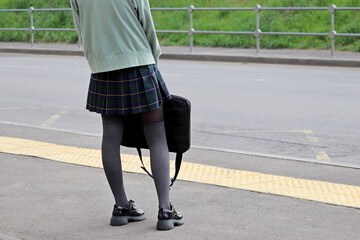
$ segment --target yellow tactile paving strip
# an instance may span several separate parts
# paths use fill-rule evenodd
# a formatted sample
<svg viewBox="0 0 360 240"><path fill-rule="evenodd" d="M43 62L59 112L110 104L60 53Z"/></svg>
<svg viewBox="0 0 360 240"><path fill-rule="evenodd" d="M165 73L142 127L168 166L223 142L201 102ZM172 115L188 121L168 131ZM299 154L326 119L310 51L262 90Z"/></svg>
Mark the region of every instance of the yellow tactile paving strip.
<svg viewBox="0 0 360 240"><path fill-rule="evenodd" d="M215 185L238 189L248 190L257 192L266 193L316 201L338 205L351 207L360 208L360 187L356 186L317 181L265 174L253 172L230 169L185 162L183 162L181 170L178 179L195 182ZM100 150L98 150L59 145L43 142L16 138L0 137L0 152L21 155L32 156L61 162L101 168L102 167ZM127 172L138 173L144 173L140 166L138 156L132 155L122 154L123 169ZM149 166L149 158L144 157L144 162L147 167ZM175 166L172 160L171 167ZM171 172L175 171L172 167Z"/></svg>

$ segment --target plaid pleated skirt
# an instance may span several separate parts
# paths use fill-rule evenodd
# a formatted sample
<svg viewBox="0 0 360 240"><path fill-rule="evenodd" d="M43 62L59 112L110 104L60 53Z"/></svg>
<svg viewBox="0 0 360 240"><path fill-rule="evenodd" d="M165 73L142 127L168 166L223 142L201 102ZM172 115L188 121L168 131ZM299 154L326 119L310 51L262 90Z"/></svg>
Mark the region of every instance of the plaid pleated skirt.
<svg viewBox="0 0 360 240"><path fill-rule="evenodd" d="M91 74L86 107L89 111L107 115L110 114L124 115L129 114L135 114L153 110L159 108L165 99L171 99L171 96L158 68L154 65L148 65L144 66L141 66L101 73Z"/></svg>

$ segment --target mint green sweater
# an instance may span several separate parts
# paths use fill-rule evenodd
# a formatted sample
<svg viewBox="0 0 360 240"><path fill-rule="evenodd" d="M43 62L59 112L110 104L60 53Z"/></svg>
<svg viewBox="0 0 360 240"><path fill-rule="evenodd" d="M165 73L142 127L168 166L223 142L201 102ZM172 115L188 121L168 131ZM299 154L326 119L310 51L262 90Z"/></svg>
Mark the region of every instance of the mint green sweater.
<svg viewBox="0 0 360 240"><path fill-rule="evenodd" d="M161 53L154 26L151 14L148 0L70 0L74 21L75 28L82 41L85 56L90 66L92 73L104 72L132 67L158 63L158 59Z"/></svg>

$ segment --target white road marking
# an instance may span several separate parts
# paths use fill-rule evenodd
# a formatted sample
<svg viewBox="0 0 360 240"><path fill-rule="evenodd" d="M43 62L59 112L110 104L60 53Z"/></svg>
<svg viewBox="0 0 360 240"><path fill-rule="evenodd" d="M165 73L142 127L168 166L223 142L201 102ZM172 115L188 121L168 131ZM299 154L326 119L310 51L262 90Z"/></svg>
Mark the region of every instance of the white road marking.
<svg viewBox="0 0 360 240"><path fill-rule="evenodd" d="M0 110L14 110L21 109L21 107L0 107Z"/></svg>
<svg viewBox="0 0 360 240"><path fill-rule="evenodd" d="M32 69L45 69L48 67L42 66L33 66L17 65L8 65L0 64L0 67L9 68L17 68Z"/></svg>

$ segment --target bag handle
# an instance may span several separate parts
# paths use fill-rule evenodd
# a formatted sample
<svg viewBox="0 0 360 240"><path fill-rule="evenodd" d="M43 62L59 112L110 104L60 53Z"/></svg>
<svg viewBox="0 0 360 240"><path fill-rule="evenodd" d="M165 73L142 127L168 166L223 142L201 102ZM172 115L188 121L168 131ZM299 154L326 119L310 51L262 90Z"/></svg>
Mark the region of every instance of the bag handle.
<svg viewBox="0 0 360 240"><path fill-rule="evenodd" d="M141 148L137 148L137 150L140 160L142 164L141 168L152 178L153 178L152 174L147 170L143 162Z"/></svg>
<svg viewBox="0 0 360 240"><path fill-rule="evenodd" d="M171 187L172 187L177 178L178 175L180 170L182 159L183 154L181 153L176 153L175 169L175 173L174 176L171 180L170 188ZM152 178L153 178L152 174L147 170L143 162L141 148L136 148L142 165L141 168Z"/></svg>
<svg viewBox="0 0 360 240"><path fill-rule="evenodd" d="M181 165L182 159L182 155L184 154L180 153L176 153L175 169L175 174L173 178L172 177L170 187L172 187L178 175Z"/></svg>

